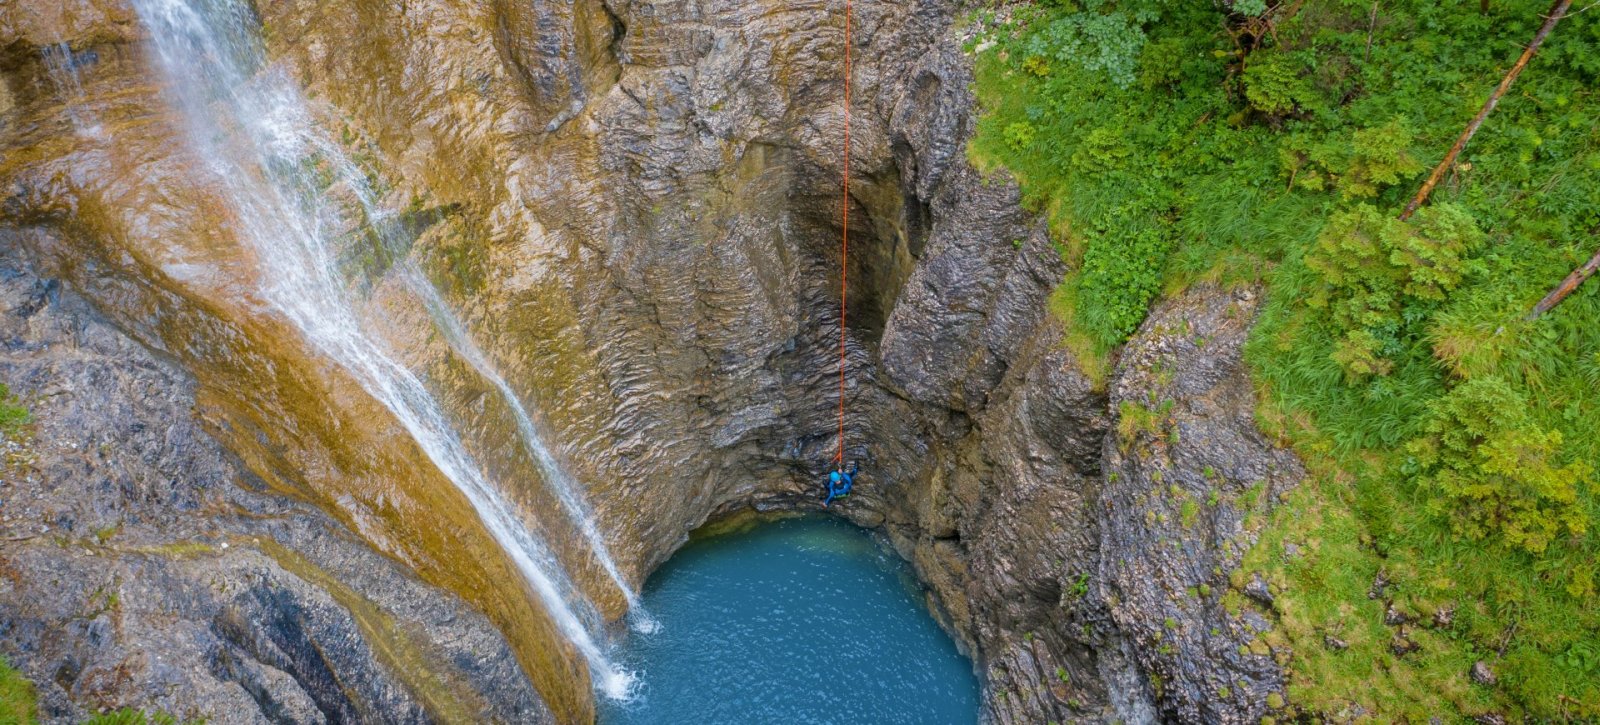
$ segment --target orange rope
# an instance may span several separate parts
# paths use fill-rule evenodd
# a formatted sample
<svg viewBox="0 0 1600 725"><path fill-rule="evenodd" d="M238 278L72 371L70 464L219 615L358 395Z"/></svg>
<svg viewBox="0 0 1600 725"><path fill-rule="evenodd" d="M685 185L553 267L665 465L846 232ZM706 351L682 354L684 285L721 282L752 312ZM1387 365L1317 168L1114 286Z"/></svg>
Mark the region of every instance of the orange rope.
<svg viewBox="0 0 1600 725"><path fill-rule="evenodd" d="M839 328L839 350L840 354L839 375L838 450L836 456L839 468L843 470L845 435L846 329L845 324L847 289L850 164L851 69L851 0L845 0L844 61L844 124L843 187L842 211L843 227L841 253L841 294Z"/></svg>

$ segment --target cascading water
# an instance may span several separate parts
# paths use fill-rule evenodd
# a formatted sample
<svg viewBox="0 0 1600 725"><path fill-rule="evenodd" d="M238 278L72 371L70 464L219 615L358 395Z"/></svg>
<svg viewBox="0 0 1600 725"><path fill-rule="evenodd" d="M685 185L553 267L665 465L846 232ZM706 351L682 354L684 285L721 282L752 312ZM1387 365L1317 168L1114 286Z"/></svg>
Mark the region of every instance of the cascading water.
<svg viewBox="0 0 1600 725"><path fill-rule="evenodd" d="M95 63L92 50L87 58L74 53L68 44L63 42L44 47L42 51L43 58L48 77L53 86L57 96L64 100L66 113L77 133L97 138L102 135L102 129L92 116L80 106L84 95L79 68L80 63Z"/></svg>
<svg viewBox="0 0 1600 725"><path fill-rule="evenodd" d="M511 387L469 335L431 283L410 262L404 262L400 271L406 283L423 301L455 352L469 363L481 376L495 387L512 412L524 447L537 463L570 517L580 528L594 555L627 600L631 620L635 629L643 633L652 633L660 626L645 610L637 594L628 585L610 555L604 540L576 489L539 435L524 405Z"/></svg>
<svg viewBox="0 0 1600 725"><path fill-rule="evenodd" d="M236 215L240 234L253 248L263 269L263 296L319 350L338 363L394 415L436 467L461 491L496 542L507 552L558 627L587 660L599 689L612 698L626 698L634 676L614 665L590 627L598 625L599 615L568 579L558 560L516 514L514 507L487 478L423 383L365 334L338 271L329 237L344 225L335 206L324 201L317 166L315 133L297 89L282 73L267 67L252 8L240 0L218 0L191 6L191 0L134 0L133 5L149 32L197 156L207 161Z"/></svg>
<svg viewBox="0 0 1600 725"><path fill-rule="evenodd" d="M629 618L634 629L647 634L657 630L660 624L648 614L635 590L629 585L611 556L608 547L576 485L545 444L523 402L477 343L434 285L408 259L397 262L397 273L411 292L421 300L454 353L468 363L478 375L493 386L512 413L521 443L557 496L564 510L583 535L593 555L627 601ZM307 140L315 145L320 157L331 163L337 176L354 194L371 227L375 230L389 253L405 255L404 244L391 233L400 226L394 223L395 213L379 204L365 175L343 150L326 138L308 129Z"/></svg>

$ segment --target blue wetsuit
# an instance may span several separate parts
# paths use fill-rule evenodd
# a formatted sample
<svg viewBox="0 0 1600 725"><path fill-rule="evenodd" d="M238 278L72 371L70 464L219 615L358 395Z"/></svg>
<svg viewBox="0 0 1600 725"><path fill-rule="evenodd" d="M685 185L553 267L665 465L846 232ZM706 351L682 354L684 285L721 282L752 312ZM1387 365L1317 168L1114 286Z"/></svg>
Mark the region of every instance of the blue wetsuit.
<svg viewBox="0 0 1600 725"><path fill-rule="evenodd" d="M859 471L859 464L853 464L849 471L837 470L831 472L829 476L827 496L824 501L825 508L836 498L841 498L849 494L853 485L853 475Z"/></svg>

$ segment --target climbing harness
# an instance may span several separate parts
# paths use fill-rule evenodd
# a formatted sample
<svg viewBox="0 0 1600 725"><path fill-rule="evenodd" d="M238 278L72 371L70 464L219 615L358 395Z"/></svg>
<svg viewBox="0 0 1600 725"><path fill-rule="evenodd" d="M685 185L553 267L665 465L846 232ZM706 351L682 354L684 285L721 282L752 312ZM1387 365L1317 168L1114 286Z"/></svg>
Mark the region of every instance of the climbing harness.
<svg viewBox="0 0 1600 725"><path fill-rule="evenodd" d="M830 473L828 485L828 492L823 505L827 507L834 499L842 499L848 496L853 486L853 477L859 470L859 464L853 464L850 470L846 471L841 467Z"/></svg>

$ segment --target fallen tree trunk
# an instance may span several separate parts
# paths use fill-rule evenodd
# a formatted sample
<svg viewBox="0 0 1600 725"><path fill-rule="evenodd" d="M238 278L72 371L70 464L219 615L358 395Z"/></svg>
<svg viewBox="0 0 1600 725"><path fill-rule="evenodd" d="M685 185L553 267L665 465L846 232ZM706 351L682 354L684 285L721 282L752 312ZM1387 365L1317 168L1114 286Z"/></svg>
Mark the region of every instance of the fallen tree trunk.
<svg viewBox="0 0 1600 725"><path fill-rule="evenodd" d="M1489 97L1483 106L1420 188L1398 218L1403 221L1408 220L1426 200L1436 186L1442 180L1466 145L1515 80L1525 68L1535 53L1559 21L1566 15L1572 0L1556 0L1545 20L1531 42Z"/></svg>
<svg viewBox="0 0 1600 725"><path fill-rule="evenodd" d="M1536 319L1556 306L1574 291L1586 280L1600 270L1600 250L1586 262L1574 270L1558 285L1553 289L1526 315L1525 319L1531 321Z"/></svg>

